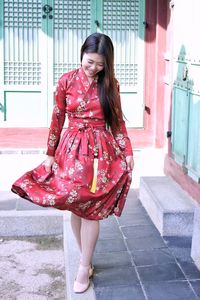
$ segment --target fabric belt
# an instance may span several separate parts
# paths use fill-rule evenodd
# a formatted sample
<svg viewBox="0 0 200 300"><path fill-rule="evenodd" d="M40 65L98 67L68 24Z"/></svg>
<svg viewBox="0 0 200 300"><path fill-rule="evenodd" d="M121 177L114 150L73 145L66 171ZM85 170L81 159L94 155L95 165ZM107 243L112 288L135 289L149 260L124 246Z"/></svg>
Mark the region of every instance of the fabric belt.
<svg viewBox="0 0 200 300"><path fill-rule="evenodd" d="M97 121L95 120L89 119L91 120L76 118L69 120L69 124L68 127L70 127L72 129L76 129L83 130L88 128L93 129L106 129L106 125L104 121L98 120Z"/></svg>

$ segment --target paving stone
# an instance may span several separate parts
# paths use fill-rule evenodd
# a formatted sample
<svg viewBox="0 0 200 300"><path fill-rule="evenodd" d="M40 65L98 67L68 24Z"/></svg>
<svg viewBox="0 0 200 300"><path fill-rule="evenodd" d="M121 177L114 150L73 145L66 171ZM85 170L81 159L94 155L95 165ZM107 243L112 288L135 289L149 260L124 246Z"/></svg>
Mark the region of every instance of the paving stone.
<svg viewBox="0 0 200 300"><path fill-rule="evenodd" d="M129 205L129 203L132 207L133 205L134 204L141 203L139 199L138 198L138 190L136 189L130 189L128 193L128 195L125 205Z"/></svg>
<svg viewBox="0 0 200 300"><path fill-rule="evenodd" d="M140 209L141 209L142 212L146 212L146 211L142 205L141 201L137 198L135 197L138 197L134 195L132 198L127 198L127 200L126 200L122 215L126 213L134 212L135 210Z"/></svg>
<svg viewBox="0 0 200 300"><path fill-rule="evenodd" d="M120 230L118 226L113 226L111 225L103 228L101 225L100 230L99 239L115 239L113 238L119 239L123 239L123 237Z"/></svg>
<svg viewBox="0 0 200 300"><path fill-rule="evenodd" d="M0 210L6 210L4 211L11 210L15 210L16 208L17 199L17 195L16 195L10 191L1 191L0 194Z"/></svg>
<svg viewBox="0 0 200 300"><path fill-rule="evenodd" d="M197 300L196 296L195 295L189 285L187 281L172 281L170 282L145 282L144 284L144 288L146 292L148 300Z"/></svg>
<svg viewBox="0 0 200 300"><path fill-rule="evenodd" d="M142 290L141 286L135 284L131 286L123 286L112 288L114 287L108 287L96 288L96 300L134 300L132 299L139 300L145 300L145 297Z"/></svg>
<svg viewBox="0 0 200 300"><path fill-rule="evenodd" d="M152 223L152 222L148 216L149 215L147 215L143 213L137 214L139 213L130 213L132 214L122 215L119 219L119 221L118 221L121 226L138 225L151 225Z"/></svg>
<svg viewBox="0 0 200 300"><path fill-rule="evenodd" d="M118 228L118 224L117 220L115 216L111 216L107 218L103 220L102 219L100 223L101 229L106 228L108 228L113 227Z"/></svg>
<svg viewBox="0 0 200 300"><path fill-rule="evenodd" d="M95 268L99 269L102 268L102 269L115 266L115 267L120 266L124 266L125 268L128 266L132 266L131 260L131 256L129 255L127 251L123 251L125 252L118 252L100 253L95 253L94 255L93 262L95 266Z"/></svg>
<svg viewBox="0 0 200 300"><path fill-rule="evenodd" d="M192 240L192 238L190 237L170 236L172 237L163 237L163 238L166 243L168 247L172 247L175 248L173 247L186 248L191 248Z"/></svg>
<svg viewBox="0 0 200 300"><path fill-rule="evenodd" d="M180 265L183 271L186 276L187 279L200 279L200 272L194 263L190 262L180 262Z"/></svg>
<svg viewBox="0 0 200 300"><path fill-rule="evenodd" d="M200 300L200 280L191 280L190 283L192 286L197 296L197 298L198 296Z"/></svg>
<svg viewBox="0 0 200 300"><path fill-rule="evenodd" d="M127 212L132 212L136 209L138 208L142 208L144 213L145 211L146 213L146 211L143 206L138 196L138 192L137 194L133 189L129 190L134 194L131 196L128 195L128 197L125 203L124 209L123 210L123 214Z"/></svg>
<svg viewBox="0 0 200 300"><path fill-rule="evenodd" d="M159 232L155 227L156 226L150 225L136 225L134 226L127 226L121 227L121 229L126 239L127 238L131 238L148 237L153 236L160 237L160 233Z"/></svg>
<svg viewBox="0 0 200 300"><path fill-rule="evenodd" d="M166 244L169 248L172 253L177 260L185 262L193 262L192 258L191 257L191 238L189 237L164 237L164 240Z"/></svg>
<svg viewBox="0 0 200 300"><path fill-rule="evenodd" d="M45 210L49 209L47 207L43 207L35 204L32 202L22 198L18 198L17 201L17 203L16 207L18 211L24 211L41 210Z"/></svg>
<svg viewBox="0 0 200 300"><path fill-rule="evenodd" d="M158 249L141 251L137 251L131 252L134 262L136 266L154 265L158 265L170 263L175 263L175 259L172 255L168 248L161 248L163 249Z"/></svg>
<svg viewBox="0 0 200 300"><path fill-rule="evenodd" d="M151 236L153 237L137 238L130 238L126 240L128 247L128 248L130 251L137 250L150 250L155 249L166 248L166 245L160 237L159 237Z"/></svg>
<svg viewBox="0 0 200 300"><path fill-rule="evenodd" d="M116 268L109 268L99 269L95 268L95 274L93 278L93 282L95 287L109 287L122 286L126 285L127 286L131 286L134 284L139 284L139 281L134 267L126 267L126 268L117 266Z"/></svg>
<svg viewBox="0 0 200 300"><path fill-rule="evenodd" d="M17 199L12 199L8 200L1 200L0 203L0 210L3 211L1 210L5 211L12 210L16 210Z"/></svg>
<svg viewBox="0 0 200 300"><path fill-rule="evenodd" d="M185 278L184 274L183 273L176 263L171 263L167 264L158 265L150 266L145 266L137 267L137 270L140 276L142 282L151 281L166 281L171 280L169 281L176 280L184 280Z"/></svg>
<svg viewBox="0 0 200 300"><path fill-rule="evenodd" d="M119 239L99 239L97 243L96 250L95 248L95 253L99 253L112 252L126 251L127 249L125 245L124 240L121 238L117 238Z"/></svg>
<svg viewBox="0 0 200 300"><path fill-rule="evenodd" d="M173 255L177 260L185 262L193 262L193 259L191 257L191 249L189 248L170 248L170 250Z"/></svg>
<svg viewBox="0 0 200 300"><path fill-rule="evenodd" d="M141 202L140 204L132 207L131 206L126 208L127 209L124 209L122 214L119 219L122 217L132 214L141 214L145 215L149 216L148 215L145 209L142 205Z"/></svg>

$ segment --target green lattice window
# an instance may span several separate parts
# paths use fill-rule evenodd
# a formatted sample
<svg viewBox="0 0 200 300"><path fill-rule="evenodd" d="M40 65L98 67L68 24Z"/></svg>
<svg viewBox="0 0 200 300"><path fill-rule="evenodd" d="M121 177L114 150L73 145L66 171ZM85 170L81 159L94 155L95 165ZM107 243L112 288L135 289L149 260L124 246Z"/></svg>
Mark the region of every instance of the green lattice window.
<svg viewBox="0 0 200 300"><path fill-rule="evenodd" d="M41 82L41 64L39 58L39 28L41 28L41 1L35 0L5 0L4 3L4 84L9 85L39 85Z"/></svg>

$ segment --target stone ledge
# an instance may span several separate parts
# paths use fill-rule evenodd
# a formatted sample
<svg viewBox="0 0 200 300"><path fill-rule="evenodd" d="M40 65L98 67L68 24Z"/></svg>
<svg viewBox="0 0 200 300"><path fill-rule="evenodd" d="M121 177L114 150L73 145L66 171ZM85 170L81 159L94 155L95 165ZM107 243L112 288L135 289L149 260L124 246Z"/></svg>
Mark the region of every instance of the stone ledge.
<svg viewBox="0 0 200 300"><path fill-rule="evenodd" d="M96 300L96 298L94 290L93 282L92 281L89 288L85 293L79 294L75 294L73 291L73 285L77 270L78 269L79 259L76 259L79 257L80 253L77 246L74 236L72 232L70 221L70 214L71 213L67 212L64 215L64 235L63 233L64 239L64 248L66 267L66 278L67 296L67 300Z"/></svg>
<svg viewBox="0 0 200 300"><path fill-rule="evenodd" d="M46 152L47 151L43 148L34 149L36 148L0 148L0 155L32 155L45 154Z"/></svg>
<svg viewBox="0 0 200 300"><path fill-rule="evenodd" d="M198 205L197 207L196 205L194 216L194 228L193 232L192 241L191 256L195 263L198 269L200 270L200 205Z"/></svg>
<svg viewBox="0 0 200 300"><path fill-rule="evenodd" d="M6 237L17 236L31 236L38 235L36 236L45 235L52 235L63 234L63 214L59 213L55 211L44 211L37 210L39 211L1 211L0 216L0 236L3 237L8 236Z"/></svg>
<svg viewBox="0 0 200 300"><path fill-rule="evenodd" d="M164 176L156 177L141 177L140 184L139 197L143 205L148 213L150 217L162 236L192 236L193 228L194 208L195 210L196 202L170 177Z"/></svg>

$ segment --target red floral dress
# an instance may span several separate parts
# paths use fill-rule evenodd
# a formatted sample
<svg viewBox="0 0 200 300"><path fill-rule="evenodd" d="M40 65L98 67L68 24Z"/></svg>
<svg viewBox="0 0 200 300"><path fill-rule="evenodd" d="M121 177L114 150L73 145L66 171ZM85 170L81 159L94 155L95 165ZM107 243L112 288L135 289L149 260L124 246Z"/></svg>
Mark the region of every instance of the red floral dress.
<svg viewBox="0 0 200 300"><path fill-rule="evenodd" d="M122 119L120 130L114 134L109 130L106 126L97 91L97 81L95 78L90 85L82 67L63 75L59 80L57 85L55 97L56 102L54 107L48 140L47 155L54 156L55 160L51 172L47 173L43 163L34 169L26 173L13 184L12 191L29 200L41 206L54 207L61 210L68 210L83 218L94 220L99 220L105 218L114 213L115 215L120 216L131 184L131 172L127 171L126 156L132 155L132 149L130 141L128 137L124 121ZM67 114L69 123L67 128L61 138L61 133L65 120L66 113Z"/></svg>

